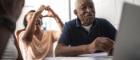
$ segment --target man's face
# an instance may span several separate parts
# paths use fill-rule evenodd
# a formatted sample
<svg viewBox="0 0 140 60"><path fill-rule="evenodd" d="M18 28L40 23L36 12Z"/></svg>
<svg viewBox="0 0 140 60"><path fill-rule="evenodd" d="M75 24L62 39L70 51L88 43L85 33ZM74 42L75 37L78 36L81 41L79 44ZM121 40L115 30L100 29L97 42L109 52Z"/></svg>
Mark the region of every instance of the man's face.
<svg viewBox="0 0 140 60"><path fill-rule="evenodd" d="M80 20L82 25L88 26L88 25L92 24L95 18L95 10L94 5L92 1L93 0L78 0L80 1L76 3L78 3L76 8L75 13L78 17Z"/></svg>

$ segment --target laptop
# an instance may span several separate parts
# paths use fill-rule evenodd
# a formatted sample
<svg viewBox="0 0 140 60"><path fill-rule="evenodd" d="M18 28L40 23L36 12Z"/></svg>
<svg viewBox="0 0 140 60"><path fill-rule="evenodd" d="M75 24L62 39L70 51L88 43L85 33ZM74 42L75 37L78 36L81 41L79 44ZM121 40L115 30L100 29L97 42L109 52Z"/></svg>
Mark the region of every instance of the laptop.
<svg viewBox="0 0 140 60"><path fill-rule="evenodd" d="M113 60L140 60L140 6L139 6L132 4L128 3L124 3L122 12L120 24L118 34L117 32L116 41L115 47L114 49Z"/></svg>

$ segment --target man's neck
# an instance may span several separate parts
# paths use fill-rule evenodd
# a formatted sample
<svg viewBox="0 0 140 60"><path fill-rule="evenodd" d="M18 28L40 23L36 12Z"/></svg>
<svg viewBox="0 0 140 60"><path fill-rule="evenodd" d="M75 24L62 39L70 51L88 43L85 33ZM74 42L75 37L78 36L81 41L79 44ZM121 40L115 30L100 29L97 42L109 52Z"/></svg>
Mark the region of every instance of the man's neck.
<svg viewBox="0 0 140 60"><path fill-rule="evenodd" d="M85 29L85 30L89 32L91 27L92 27L92 24L86 26L84 25L81 26Z"/></svg>

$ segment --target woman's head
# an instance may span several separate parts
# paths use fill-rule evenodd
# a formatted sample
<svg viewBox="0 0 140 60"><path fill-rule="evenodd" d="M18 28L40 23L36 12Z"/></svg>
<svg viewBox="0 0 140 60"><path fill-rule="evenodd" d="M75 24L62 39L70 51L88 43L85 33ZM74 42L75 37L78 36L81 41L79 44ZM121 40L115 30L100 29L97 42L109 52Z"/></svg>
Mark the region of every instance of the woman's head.
<svg viewBox="0 0 140 60"><path fill-rule="evenodd" d="M33 14L37 11L33 10L31 10L25 15L24 19L24 23L25 29L30 21L31 22L32 17L33 19ZM35 30L37 29L41 29L40 28L42 24L42 16L38 16L36 21L35 22Z"/></svg>
<svg viewBox="0 0 140 60"><path fill-rule="evenodd" d="M25 27L25 29L28 23L27 21L31 19L31 17L35 11L36 10L31 10L25 15L23 23Z"/></svg>

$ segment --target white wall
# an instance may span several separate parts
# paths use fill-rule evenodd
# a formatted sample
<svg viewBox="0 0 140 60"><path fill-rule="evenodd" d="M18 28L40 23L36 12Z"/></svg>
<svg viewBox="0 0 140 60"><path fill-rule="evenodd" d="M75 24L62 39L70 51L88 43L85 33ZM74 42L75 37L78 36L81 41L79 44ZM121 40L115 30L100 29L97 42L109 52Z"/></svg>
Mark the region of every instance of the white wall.
<svg viewBox="0 0 140 60"><path fill-rule="evenodd" d="M51 8L58 14L61 19L62 19L63 23L67 21L68 21L69 17L68 15L69 15L68 0L25 0L25 5L23 9L22 13L18 21L17 22L17 30L20 29L24 28L23 23L23 19L25 15L28 11L34 9L32 10L37 10L40 6L41 5L50 5ZM43 18L43 24L44 22L43 27L45 27L50 30L59 30L59 29L54 19L52 18L50 18L46 17L48 18Z"/></svg>
<svg viewBox="0 0 140 60"><path fill-rule="evenodd" d="M75 0L26 0L26 2L25 6L23 10L23 12L17 23L17 29L25 28L23 26L22 20L23 22L23 18L25 14L26 13L30 10L33 9L37 9L41 4L50 5L60 17L62 20L64 24L67 21L69 21L69 1L71 1L71 12L70 10L71 15L71 19L75 18L76 17L73 12L75 3ZM106 20L109 20L117 29L119 25L119 22L121 14L122 6L124 1L125 1L136 4L140 5L140 0L93 0L95 5L96 13L96 17L108 19ZM58 27L53 19L49 18L45 18L44 21L44 23L46 24L42 25L46 27L47 25L47 29L58 30Z"/></svg>

